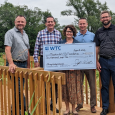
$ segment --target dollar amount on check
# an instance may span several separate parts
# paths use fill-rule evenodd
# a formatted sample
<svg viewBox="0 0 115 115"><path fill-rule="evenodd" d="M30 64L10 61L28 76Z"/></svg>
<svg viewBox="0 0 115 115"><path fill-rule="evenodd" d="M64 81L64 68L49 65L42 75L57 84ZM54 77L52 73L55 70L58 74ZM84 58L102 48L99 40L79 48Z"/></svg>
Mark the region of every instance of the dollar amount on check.
<svg viewBox="0 0 115 115"><path fill-rule="evenodd" d="M54 71L59 70L72 70L89 69L96 69L96 52L95 43L78 43L74 44L47 44L43 46L43 64L44 70Z"/></svg>

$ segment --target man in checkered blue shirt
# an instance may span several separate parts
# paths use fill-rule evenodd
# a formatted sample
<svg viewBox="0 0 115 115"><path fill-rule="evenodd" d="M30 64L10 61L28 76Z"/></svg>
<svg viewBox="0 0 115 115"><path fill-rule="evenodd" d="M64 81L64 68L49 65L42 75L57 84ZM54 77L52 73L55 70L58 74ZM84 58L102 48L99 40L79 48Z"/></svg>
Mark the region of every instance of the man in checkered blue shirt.
<svg viewBox="0 0 115 115"><path fill-rule="evenodd" d="M61 34L58 30L57 31L54 27L56 23L53 17L52 16L48 16L50 17L47 17L45 22L46 28L43 30L42 30L39 32L38 33L35 44L34 51L34 56L33 54L34 59L34 63L35 67L43 67L43 44L58 44L61 39L63 38L61 38ZM53 110L52 100L51 102L50 109ZM39 66L38 60L38 56L40 56L40 64ZM56 112L59 113L59 111L60 110L56 109ZM55 87L56 87L57 90L57 83ZM56 97L56 101L57 103L57 99Z"/></svg>

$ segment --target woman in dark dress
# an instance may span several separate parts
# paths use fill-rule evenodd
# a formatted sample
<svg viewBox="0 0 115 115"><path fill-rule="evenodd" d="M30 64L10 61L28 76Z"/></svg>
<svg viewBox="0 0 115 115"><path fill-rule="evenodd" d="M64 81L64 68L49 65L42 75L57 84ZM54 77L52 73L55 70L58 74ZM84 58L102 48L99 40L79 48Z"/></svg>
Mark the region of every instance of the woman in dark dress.
<svg viewBox="0 0 115 115"><path fill-rule="evenodd" d="M78 114L75 108L75 104L79 104L83 102L82 83L81 71L79 70L63 70L65 71L61 71L65 73L66 79L66 85L63 85L62 88L62 100L65 101L66 109L66 111L62 114L65 115L69 115L70 111L69 107L69 103L73 104L72 105L72 111L73 115L78 115ZM73 25L69 25L65 27L63 31L63 34L66 38L62 41L60 41L60 44L67 44L78 43L78 41L73 38L74 35L74 37L76 36L76 32L77 32L75 27Z"/></svg>

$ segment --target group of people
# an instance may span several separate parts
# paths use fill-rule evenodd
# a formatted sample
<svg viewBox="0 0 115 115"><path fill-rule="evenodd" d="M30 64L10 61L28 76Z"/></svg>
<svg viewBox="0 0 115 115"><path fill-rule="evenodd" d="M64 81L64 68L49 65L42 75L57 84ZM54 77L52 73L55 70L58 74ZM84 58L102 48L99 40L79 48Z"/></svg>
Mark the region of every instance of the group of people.
<svg viewBox="0 0 115 115"><path fill-rule="evenodd" d="M114 89L115 90L115 37L115 26L111 24L111 16L109 12L107 11L102 11L100 15L100 21L102 22L103 26L103 27L98 29L95 34L87 30L88 23L86 18L80 18L78 23L79 29L79 30L78 34L76 28L72 25L67 25L63 30L63 34L65 38L66 39L62 40L61 33L57 30L54 27L56 23L54 18L51 16L47 17L45 22L46 28L38 33L35 44L34 53L33 57L34 57L35 68L36 67L43 67L43 45L46 44L65 44L80 43L84 43L95 42L96 44L96 58L97 70L100 72L102 85L101 93L102 95L102 107L103 109L100 115L105 115L108 113L109 101L109 85L110 77L112 76L113 83ZM96 113L96 107L95 109L96 101L95 79L95 70L91 69L87 70L65 70L61 71L64 72L66 77L66 85L62 85L62 98L65 103L66 107L66 111L62 114L67 115L69 115L70 111L69 104L70 102L72 105L72 114L74 115L78 115L78 111L82 108L83 108L83 84L84 74L86 74L90 88L90 108L92 113ZM16 17L15 22L15 27L7 32L6 31L4 43L5 47L5 51L7 59L7 65L9 65L9 70L13 73L15 72L16 66L19 67L26 68L30 68L30 61L29 56L30 58L29 50L30 46L29 43L29 39L25 31L24 32L24 28L26 24L26 20L24 16L20 15ZM51 100L51 104L50 107L52 111L53 109L53 104ZM40 62L38 62L38 56L40 56ZM59 111L56 107L56 112L59 113ZM20 106L18 107L21 107L21 103L19 102ZM114 93L114 98L115 96L115 92ZM77 104L77 107L74 106ZM19 81L20 83L20 79L18 79ZM20 90L19 88L19 92L20 94ZM24 107L25 109L25 105L24 103ZM57 90L57 85L56 88Z"/></svg>

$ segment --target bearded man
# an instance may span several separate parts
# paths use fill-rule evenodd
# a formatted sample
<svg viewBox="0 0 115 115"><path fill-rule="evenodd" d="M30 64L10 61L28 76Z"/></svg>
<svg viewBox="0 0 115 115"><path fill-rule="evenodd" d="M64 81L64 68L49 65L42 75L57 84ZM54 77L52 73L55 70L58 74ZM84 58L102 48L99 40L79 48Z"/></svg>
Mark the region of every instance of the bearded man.
<svg viewBox="0 0 115 115"><path fill-rule="evenodd" d="M114 98L115 96L115 26L111 24L111 16L109 12L107 11L102 11L100 15L100 21L102 22L103 26L102 28L98 29L95 35L94 41L96 42L96 56L97 70L100 72L102 85L101 91L102 97L102 107L103 109L101 113L99 114L102 115L106 115L108 113L109 101L109 88L110 76L112 76L113 83L114 89ZM100 56L99 60L98 58L98 53Z"/></svg>

